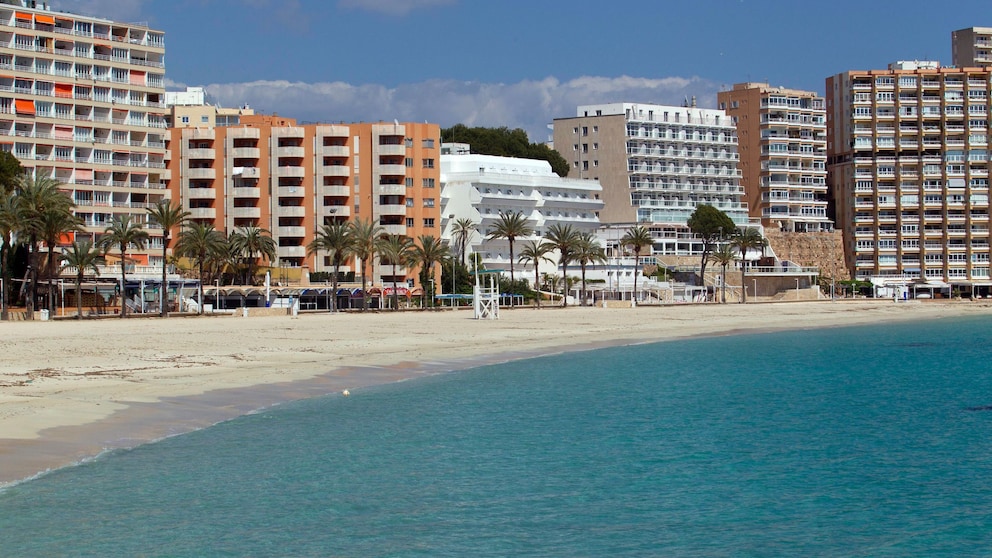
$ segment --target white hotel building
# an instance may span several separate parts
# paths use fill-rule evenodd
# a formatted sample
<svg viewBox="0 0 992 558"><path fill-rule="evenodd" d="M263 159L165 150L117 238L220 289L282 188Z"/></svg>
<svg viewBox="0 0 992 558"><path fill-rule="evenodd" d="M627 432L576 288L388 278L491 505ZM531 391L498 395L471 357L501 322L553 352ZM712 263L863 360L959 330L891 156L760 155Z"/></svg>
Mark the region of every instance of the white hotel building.
<svg viewBox="0 0 992 558"><path fill-rule="evenodd" d="M471 154L466 144L446 144L442 147L441 168L442 238L456 244L451 231L454 220L470 218L475 225L475 231L466 246L466 254L482 253L482 262L488 269L510 269L509 245L506 240L485 240L487 232L499 219L501 213L523 213L534 232L530 237L517 239L514 244L514 257L518 258L521 250L530 240L540 241L550 225L557 224L569 225L581 232L596 232L600 227L599 212L605 207L601 197L602 188L597 181L562 178L555 174L547 161ZM533 262L526 265L514 262L515 277L533 281ZM557 263L541 262L539 272L553 273Z"/></svg>

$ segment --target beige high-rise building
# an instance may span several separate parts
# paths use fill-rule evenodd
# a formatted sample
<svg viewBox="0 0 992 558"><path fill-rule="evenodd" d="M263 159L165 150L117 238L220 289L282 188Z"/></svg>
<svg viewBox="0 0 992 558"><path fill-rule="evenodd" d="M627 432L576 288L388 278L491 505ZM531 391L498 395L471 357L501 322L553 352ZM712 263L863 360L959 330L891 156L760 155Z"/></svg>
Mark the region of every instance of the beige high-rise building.
<svg viewBox="0 0 992 558"><path fill-rule="evenodd" d="M952 32L952 64L957 67L977 67L992 65L992 27L972 27Z"/></svg>
<svg viewBox="0 0 992 558"><path fill-rule="evenodd" d="M899 62L885 70L851 71L826 78L826 93L828 117L828 181L837 205L837 227L844 226L846 263L857 278L896 277L956 285L984 287L991 285L989 271L989 96L992 72L989 68L941 68L937 62Z"/></svg>
<svg viewBox="0 0 992 558"><path fill-rule="evenodd" d="M718 92L718 106L732 118L736 126L740 158L741 182L751 219L760 219L764 227L791 232L816 232L832 230L833 224L827 213L826 157L826 115L824 99L819 93L771 86L766 83L735 83L732 90Z"/></svg>
<svg viewBox="0 0 992 558"><path fill-rule="evenodd" d="M133 221L144 224L152 238L147 248L128 255L141 264L161 264L162 231L147 223L146 209L169 195L164 182L170 178L165 166L164 33L139 24L125 23L26 6L42 6L41 2L0 3L0 137L0 148L11 151L32 174L41 177L51 177L61 182L76 204L75 214L82 219L85 235L99 236L116 215L130 215Z"/></svg>

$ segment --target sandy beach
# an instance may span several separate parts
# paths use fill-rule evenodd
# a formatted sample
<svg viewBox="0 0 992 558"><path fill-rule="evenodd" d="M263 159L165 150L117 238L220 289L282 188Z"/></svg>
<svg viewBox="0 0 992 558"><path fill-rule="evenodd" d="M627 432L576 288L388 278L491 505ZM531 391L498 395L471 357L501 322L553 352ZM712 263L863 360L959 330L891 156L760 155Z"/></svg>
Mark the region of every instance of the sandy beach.
<svg viewBox="0 0 992 558"><path fill-rule="evenodd" d="M499 321L476 321L469 311L351 313L258 317L206 316L119 320L0 323L5 362L0 373L0 485L93 456L106 449L124 447L199 428L284 401L349 390L359 398L363 387L516 358L615 345L740 332L824 327L992 314L992 304L973 302L894 303L887 300L741 305L692 305L632 308L553 308L504 310Z"/></svg>

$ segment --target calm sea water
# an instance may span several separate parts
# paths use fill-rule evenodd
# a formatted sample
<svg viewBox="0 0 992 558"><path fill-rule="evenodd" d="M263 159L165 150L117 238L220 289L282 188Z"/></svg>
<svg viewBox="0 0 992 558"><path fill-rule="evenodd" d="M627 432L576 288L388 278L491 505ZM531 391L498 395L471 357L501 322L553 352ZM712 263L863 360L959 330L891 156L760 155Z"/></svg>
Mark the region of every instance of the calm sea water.
<svg viewBox="0 0 992 558"><path fill-rule="evenodd" d="M350 398L335 396L301 401L54 472L0 493L0 554L7 556L968 556L992 554L992 409L992 348L989 318L713 338L583 352L529 360L356 391Z"/></svg>

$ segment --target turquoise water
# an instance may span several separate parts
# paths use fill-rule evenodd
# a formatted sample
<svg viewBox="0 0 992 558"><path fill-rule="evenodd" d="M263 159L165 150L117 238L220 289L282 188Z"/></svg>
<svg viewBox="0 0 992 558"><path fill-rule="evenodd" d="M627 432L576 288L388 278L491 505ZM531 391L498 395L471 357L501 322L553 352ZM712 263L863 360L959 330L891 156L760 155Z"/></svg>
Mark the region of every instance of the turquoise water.
<svg viewBox="0 0 992 558"><path fill-rule="evenodd" d="M992 363L989 318L924 323L711 338L550 356L355 391L350 398L332 396L287 404L196 432L120 452L26 482L0 493L0 555L11 556L987 556L992 548L992 425Z"/></svg>

